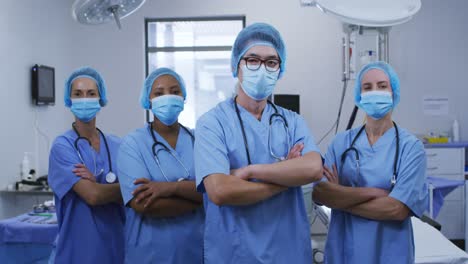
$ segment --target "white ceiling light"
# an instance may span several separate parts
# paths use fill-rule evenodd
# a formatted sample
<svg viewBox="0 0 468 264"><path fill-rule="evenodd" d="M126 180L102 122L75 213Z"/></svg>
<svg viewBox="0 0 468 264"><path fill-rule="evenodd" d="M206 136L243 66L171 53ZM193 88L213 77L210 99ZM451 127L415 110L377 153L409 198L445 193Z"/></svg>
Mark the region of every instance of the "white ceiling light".
<svg viewBox="0 0 468 264"><path fill-rule="evenodd" d="M145 0L76 0L72 7L72 12L74 19L80 23L94 25L106 23L114 19L119 29L121 28L120 19L124 18L131 14L144 4Z"/></svg>
<svg viewBox="0 0 468 264"><path fill-rule="evenodd" d="M421 0L355 0L315 0L315 5L323 12L333 16L345 23L350 24L371 27L386 27L401 24L408 21L418 12L421 7Z"/></svg>

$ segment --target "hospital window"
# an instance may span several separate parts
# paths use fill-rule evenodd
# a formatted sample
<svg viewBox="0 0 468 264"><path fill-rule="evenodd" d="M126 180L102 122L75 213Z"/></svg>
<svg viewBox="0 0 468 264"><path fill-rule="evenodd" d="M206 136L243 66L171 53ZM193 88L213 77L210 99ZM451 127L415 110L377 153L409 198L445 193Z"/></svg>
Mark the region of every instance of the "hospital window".
<svg viewBox="0 0 468 264"><path fill-rule="evenodd" d="M231 96L235 90L235 80L232 76L230 66L231 49L237 35L245 26L245 16L230 16L226 17L218 17L159 19L145 19L146 45L146 76L158 67L167 67L173 69L181 75L186 83L187 95L184 110L179 117L179 122L184 125L193 128L198 118L218 103ZM147 120L151 117L147 110Z"/></svg>

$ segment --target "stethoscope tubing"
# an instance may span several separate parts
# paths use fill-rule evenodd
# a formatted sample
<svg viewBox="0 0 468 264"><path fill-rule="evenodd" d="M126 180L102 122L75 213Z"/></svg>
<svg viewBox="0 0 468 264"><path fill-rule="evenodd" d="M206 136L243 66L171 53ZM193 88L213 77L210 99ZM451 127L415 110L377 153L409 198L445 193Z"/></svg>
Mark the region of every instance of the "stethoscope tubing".
<svg viewBox="0 0 468 264"><path fill-rule="evenodd" d="M75 126L75 123L72 123L72 127L74 131L78 137L75 139L74 143L74 147L82 163L84 164L84 160L80 151L78 145L79 140L86 140L90 146L92 145L89 139L81 136ZM109 173L113 173L112 163L109 146L106 138L104 134L100 129L96 127L96 129L98 132L102 137L104 141L109 167ZM94 159L95 172L94 172L96 175L96 162L94 158L93 161Z"/></svg>
<svg viewBox="0 0 468 264"><path fill-rule="evenodd" d="M190 172L180 159L163 143L158 141L154 133L153 126L153 125L150 121L148 127L149 128L149 132L153 140L152 148L152 152L155 160L164 178L169 182L169 180L163 170L159 159L158 152L163 150L167 152L182 166L186 173L186 175L185 179L186 179L190 176ZM193 135L188 128L180 124L179 124L190 136L192 140L192 144L194 144L195 139ZM158 145L163 147L161 149L157 150L156 149Z"/></svg>
<svg viewBox="0 0 468 264"><path fill-rule="evenodd" d="M288 131L289 126L286 119L283 115L279 114L277 107L269 100L266 102L271 105L275 112L269 118L269 126L268 139L268 143L270 154L273 157L277 160L280 161L285 159L285 157L281 157L274 154L273 151L271 141L271 128L274 118L277 117L281 119L284 125L285 130L287 139L288 150L287 151L286 158L291 148L290 145L290 139ZM249 147L246 134L244 125L241 117L239 108L236 101L237 96L235 96L233 101L235 109L240 125L244 143L248 165L252 165L250 154Z"/></svg>
<svg viewBox="0 0 468 264"><path fill-rule="evenodd" d="M342 173L343 168L346 158L348 152L354 152L355 156L357 172L358 177L359 177L360 171L360 158L358 149L354 146L355 143L360 135L361 135L365 128L364 124L353 139L349 148L348 148L343 152L341 156L341 160L340 173ZM393 173L392 177L391 178L391 188L392 190L395 184L396 184L397 176L397 165L399 157L399 150L400 146L399 133L398 127L395 122L392 121L394 125L395 129L396 137L396 148L394 156Z"/></svg>

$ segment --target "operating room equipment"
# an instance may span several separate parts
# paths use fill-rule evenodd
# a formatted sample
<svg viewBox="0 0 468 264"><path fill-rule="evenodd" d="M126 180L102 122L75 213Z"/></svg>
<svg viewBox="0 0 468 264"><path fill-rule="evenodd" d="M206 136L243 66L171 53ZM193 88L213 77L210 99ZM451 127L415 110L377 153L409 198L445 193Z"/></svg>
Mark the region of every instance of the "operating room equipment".
<svg viewBox="0 0 468 264"><path fill-rule="evenodd" d="M2 263L47 263L50 254L52 250L52 245L58 230L57 218L55 213L43 213L33 214L25 213L15 217L6 219L0 220L0 258Z"/></svg>
<svg viewBox="0 0 468 264"><path fill-rule="evenodd" d="M276 107L271 101L267 100L267 103L272 106L275 112L269 118L268 141L268 146L270 155L278 161L282 161L286 159L289 154L291 147L290 137L288 131L288 124L284 116L279 113ZM272 138L272 124L276 118L278 120L283 124L284 129L286 133L286 138L287 150L286 155L282 156L280 153L279 155L274 153L271 142ZM244 126L236 100L237 96L234 99L234 104L237 116L241 127L248 163L250 166L251 162L250 153Z"/></svg>
<svg viewBox="0 0 468 264"><path fill-rule="evenodd" d="M336 18L342 22L344 36L342 39L342 79L343 85L338 113L335 121L330 128L318 142L319 143L329 135L335 127L335 135L338 130L347 84L349 80L355 80L355 75L366 63L378 60L389 62L389 32L392 26L398 25L409 21L421 8L421 0L390 0L384 1L362 0L301 0L300 2L302 7L316 7L324 13ZM355 105L346 128L350 129L353 125L358 109Z"/></svg>
<svg viewBox="0 0 468 264"><path fill-rule="evenodd" d="M354 74L367 62L378 60L388 61L389 57L389 42L388 34L391 27L397 25L407 22L421 9L421 0L389 0L385 1L359 0L317 0L315 1L309 1L309 6L315 6L324 13L340 20L343 24L343 31L345 35L344 56L343 64L344 68L343 74L345 74L347 79L354 79Z"/></svg>
<svg viewBox="0 0 468 264"><path fill-rule="evenodd" d="M121 25L120 20L126 17L134 12L144 4L145 0L77 0L73 3L72 10L72 14L75 20L83 24L96 25L106 23L114 19L119 29L121 29Z"/></svg>
<svg viewBox="0 0 468 264"><path fill-rule="evenodd" d="M440 177L428 176L427 179L429 187L429 216L433 219L435 219L439 213L444 203L444 198L454 190L460 186L465 186L465 180L454 180L442 178Z"/></svg>
<svg viewBox="0 0 468 264"><path fill-rule="evenodd" d="M438 230L429 224L430 220L423 220L416 217L411 217L412 226L414 233L415 255L415 264L439 264L444 263L463 264L468 262L468 254L456 246L450 241ZM315 205L314 209L319 218L322 222L328 228L331 218L331 209L325 206L321 206ZM317 248L316 251L321 252L323 248Z"/></svg>

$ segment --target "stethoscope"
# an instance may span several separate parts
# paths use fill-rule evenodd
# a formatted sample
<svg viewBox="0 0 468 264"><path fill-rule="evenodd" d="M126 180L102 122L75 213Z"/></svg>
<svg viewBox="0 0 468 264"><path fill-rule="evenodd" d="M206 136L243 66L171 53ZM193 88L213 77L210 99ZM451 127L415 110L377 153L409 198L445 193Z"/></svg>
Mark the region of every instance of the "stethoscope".
<svg viewBox="0 0 468 264"><path fill-rule="evenodd" d="M364 130L365 129L365 125L363 125L354 138L349 148L345 150L341 156L341 161L340 172L342 173L343 166L346 159L346 157L347 153L351 151L355 153L356 166L357 170L357 175L359 179L360 173L360 169L359 154L358 150L354 146L355 143L357 139ZM398 128L395 122L393 122L395 128L396 136L396 149L394 157L393 172L393 174L390 181L391 182L391 186L390 190L392 190L397 180L397 163L399 156L399 133Z"/></svg>
<svg viewBox="0 0 468 264"><path fill-rule="evenodd" d="M267 100L267 103L271 105L276 113L271 114L269 120L268 144L270 155L278 161L284 161L288 155L291 148L290 143L290 137L288 131L288 124L284 116L279 113L276 107L271 101ZM273 152L271 141L272 137L271 133L272 129L271 129L273 121L275 117L278 117L283 124L286 134L288 147L287 152L285 156L277 155ZM249 148L246 135L245 130L238 106L236 102L237 96L234 99L234 104L236 113L240 124L247 157L248 165L252 164L249 151Z"/></svg>
<svg viewBox="0 0 468 264"><path fill-rule="evenodd" d="M152 122L148 122L149 124L148 129L149 127L149 132L152 137L153 140L152 151L154 158L161 172L161 173L166 180L166 181L170 182L170 181L163 170L161 164L160 160L158 156L159 151L163 150L167 152L182 166L185 171L185 177L179 178L178 181L188 180L190 173L186 166L181 161L166 145L161 142L158 141L154 133L153 126ZM190 136L192 140L192 144L193 144L195 139L194 136L189 129L184 126L180 124L179 124ZM158 150L157 149L158 145L163 147Z"/></svg>
<svg viewBox="0 0 468 264"><path fill-rule="evenodd" d="M108 160L109 168L109 172L106 174L105 179L107 183L113 183L115 182L117 178L115 174L113 172L109 146L108 145L107 140L103 132L98 128L95 129L99 132L103 139L105 144ZM83 164L85 164L84 160L78 147L78 142L83 139L87 141L91 147L92 145L89 139L81 136L75 126L75 123L72 123L72 127L74 131L77 135L78 137L75 139L74 144L75 149L80 160ZM95 158L93 154L94 170L94 174L96 177L102 173L103 169L96 175L97 171L97 166Z"/></svg>

